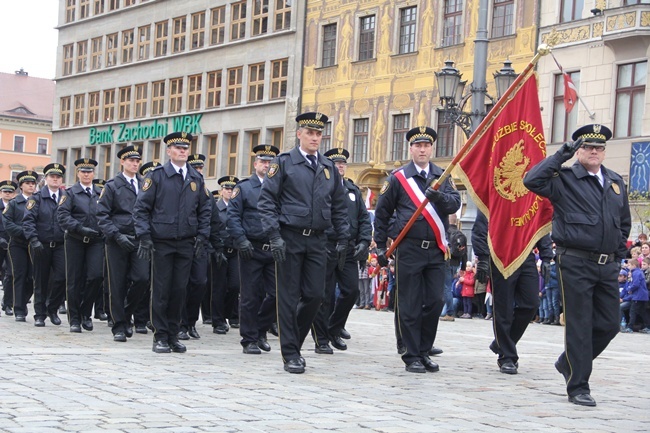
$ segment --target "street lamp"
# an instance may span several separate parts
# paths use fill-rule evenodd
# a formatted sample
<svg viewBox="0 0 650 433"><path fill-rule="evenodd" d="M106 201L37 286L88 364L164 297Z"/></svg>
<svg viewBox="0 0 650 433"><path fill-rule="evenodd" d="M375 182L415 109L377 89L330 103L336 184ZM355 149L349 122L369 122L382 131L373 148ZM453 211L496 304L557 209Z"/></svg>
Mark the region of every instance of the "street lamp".
<svg viewBox="0 0 650 433"><path fill-rule="evenodd" d="M472 117L476 117L482 119L485 115L485 107L482 112L477 109L472 112L463 111L464 106L469 99L477 93L481 93L491 101L492 105L496 102L496 99L489 95L486 88L476 87L473 82L470 85L470 90L467 94L463 95L466 81L461 81L462 75L458 69L453 66L454 62L448 59L440 72L435 72L438 85L440 101L442 106L441 110L444 114L444 119L448 122L459 125L468 138L471 134L473 127ZM495 82L497 89L497 99L501 97L512 83L516 79L517 75L512 67L512 61L506 60L503 67L498 71L494 73Z"/></svg>

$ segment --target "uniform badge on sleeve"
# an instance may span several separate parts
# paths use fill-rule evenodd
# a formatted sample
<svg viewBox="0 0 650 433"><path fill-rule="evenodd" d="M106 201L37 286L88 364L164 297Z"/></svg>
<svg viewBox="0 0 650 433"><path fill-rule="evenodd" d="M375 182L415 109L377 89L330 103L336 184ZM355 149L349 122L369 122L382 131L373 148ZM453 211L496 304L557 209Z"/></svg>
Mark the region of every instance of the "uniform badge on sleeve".
<svg viewBox="0 0 650 433"><path fill-rule="evenodd" d="M240 188L238 186L234 188L231 197L231 199L233 199L238 196L240 192Z"/></svg>
<svg viewBox="0 0 650 433"><path fill-rule="evenodd" d="M381 189L379 194L382 195L388 190L390 185L388 181L385 181Z"/></svg>
<svg viewBox="0 0 650 433"><path fill-rule="evenodd" d="M457 188L454 181L453 180L451 176L450 177L449 175L448 180L450 186L453 190L457 190Z"/></svg>
<svg viewBox="0 0 650 433"><path fill-rule="evenodd" d="M67 196L66 195L62 195L62 196L59 202L59 206L63 205L67 198Z"/></svg>
<svg viewBox="0 0 650 433"><path fill-rule="evenodd" d="M142 191L146 191L152 186L152 182L153 183L151 178L145 178L142 188Z"/></svg>
<svg viewBox="0 0 650 433"><path fill-rule="evenodd" d="M271 164L267 173L267 177L270 178L271 178L277 173L279 169L279 165L276 163L272 164Z"/></svg>
<svg viewBox="0 0 650 433"><path fill-rule="evenodd" d="M6 207L4 208L2 213L5 214L8 210L8 206L4 206Z"/></svg>
<svg viewBox="0 0 650 433"><path fill-rule="evenodd" d="M28 200L26 205L26 209L29 210L31 210L35 205L35 201L33 200Z"/></svg>
<svg viewBox="0 0 650 433"><path fill-rule="evenodd" d="M197 186L195 182L191 182L190 185L190 187L193 192L197 191Z"/></svg>
<svg viewBox="0 0 650 433"><path fill-rule="evenodd" d="M619 185L616 183L612 183L612 188L614 192L618 195L621 193Z"/></svg>

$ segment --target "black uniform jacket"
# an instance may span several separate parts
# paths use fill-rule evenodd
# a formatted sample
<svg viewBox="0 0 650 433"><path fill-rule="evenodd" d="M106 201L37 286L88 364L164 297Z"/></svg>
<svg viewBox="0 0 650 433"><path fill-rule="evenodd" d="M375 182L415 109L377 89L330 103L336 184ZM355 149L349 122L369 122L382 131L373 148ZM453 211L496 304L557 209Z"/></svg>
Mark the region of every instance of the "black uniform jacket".
<svg viewBox="0 0 650 433"><path fill-rule="evenodd" d="M344 178L343 183L345 197L348 213L348 220L350 227L350 235L349 240L358 245L362 240L369 245L372 238L372 227L370 217L359 189L350 179ZM336 240L337 236L333 226L327 232L328 240Z"/></svg>
<svg viewBox="0 0 650 433"><path fill-rule="evenodd" d="M385 248L388 236L395 238L406 225L408 221L415 212L417 207L408 195L395 175L391 174L386 181L379 196L375 212L375 241L378 248ZM454 213L460 208L461 202L460 196L450 178L440 186L439 191L445 195L442 200L432 205L443 223L445 232L448 228L448 215ZM421 213L405 237L426 240L435 241L435 235L431 227ZM429 162L429 173L424 185L430 185L443 174L443 169ZM423 180L416 165L412 161L403 168L404 174L407 179L416 176ZM395 219L391 221L394 211Z"/></svg>
<svg viewBox="0 0 650 433"><path fill-rule="evenodd" d="M289 152L278 155L271 164L262 188L258 204L263 229L266 237L270 238L275 236L283 225L298 229L310 229L318 231L324 231L333 226L337 234L337 239L347 241L349 237L349 225L347 219L347 209L344 196L344 189L337 169L332 161L318 154L318 167L315 173L297 146Z"/></svg>
<svg viewBox="0 0 650 433"><path fill-rule="evenodd" d="M59 202L58 213L58 221L62 229L67 232L79 236L79 231L83 226L97 231L101 233L97 221L97 201L101 191L95 184L90 190L94 190L92 198L87 194L85 190L78 181L71 187L66 189Z"/></svg>
<svg viewBox="0 0 650 433"><path fill-rule="evenodd" d="M119 233L127 235L135 235L135 229L133 217L133 211L137 196L129 181L121 172L116 176L107 182L99 199L97 215L99 226L104 234L108 238L113 238ZM140 191L143 179L136 175L136 182Z"/></svg>
<svg viewBox="0 0 650 433"><path fill-rule="evenodd" d="M231 239L237 242L242 242L244 238L261 242L265 242L269 239L264 237L264 232L258 210L258 201L261 191L262 183L257 175L253 174L250 178L244 179L238 183L233 192L227 211L227 229Z"/></svg>
<svg viewBox="0 0 650 433"><path fill-rule="evenodd" d="M44 243L57 242L63 242L64 235L57 218L58 208L58 203L51 197L51 193L46 186L42 190L31 196L26 205L23 221L23 230L28 241L35 238ZM61 196L61 191L59 191L58 196Z"/></svg>
<svg viewBox="0 0 650 433"><path fill-rule="evenodd" d="M562 167L560 156L556 154L535 165L524 177L524 185L533 192L550 199L554 208L552 236L557 246L579 249L601 254L615 254L617 261L626 257L626 244L631 228L631 216L626 188L622 178L616 173L601 166L604 183L603 188L596 177L591 175L578 161L570 167Z"/></svg>
<svg viewBox="0 0 650 433"><path fill-rule="evenodd" d="M154 239L178 240L187 238L200 236L205 240L210 239L210 224L212 195L205 187L202 175L188 165L185 180L181 181L179 175L169 161L163 165L157 167L148 173L136 201L134 212L136 234L139 238L144 235L149 235Z"/></svg>
<svg viewBox="0 0 650 433"><path fill-rule="evenodd" d="M8 241L8 239L9 235L8 235L4 226L2 214L4 212L5 206L4 201L0 199L0 238L4 239Z"/></svg>
<svg viewBox="0 0 650 433"><path fill-rule="evenodd" d="M27 240L24 234L22 223L26 206L27 200L22 194L19 194L7 204L2 214L3 222L6 231L11 238L24 242Z"/></svg>

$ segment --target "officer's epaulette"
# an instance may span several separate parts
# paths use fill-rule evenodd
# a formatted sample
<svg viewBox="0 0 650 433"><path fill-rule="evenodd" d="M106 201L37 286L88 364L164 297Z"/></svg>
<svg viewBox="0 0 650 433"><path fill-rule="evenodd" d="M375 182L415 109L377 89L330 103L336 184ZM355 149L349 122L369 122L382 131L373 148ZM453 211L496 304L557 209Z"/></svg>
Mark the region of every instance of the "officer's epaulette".
<svg viewBox="0 0 650 433"><path fill-rule="evenodd" d="M279 154L278 153L277 157L284 156L286 156L290 154L289 152L283 152Z"/></svg>
<svg viewBox="0 0 650 433"><path fill-rule="evenodd" d="M236 184L236 186L248 181L250 181L251 177L247 177L249 178L244 178L239 180Z"/></svg>
<svg viewBox="0 0 650 433"><path fill-rule="evenodd" d="M157 169L161 169L165 166L162 164L160 165L159 165L150 169L148 173L154 171L159 170Z"/></svg>

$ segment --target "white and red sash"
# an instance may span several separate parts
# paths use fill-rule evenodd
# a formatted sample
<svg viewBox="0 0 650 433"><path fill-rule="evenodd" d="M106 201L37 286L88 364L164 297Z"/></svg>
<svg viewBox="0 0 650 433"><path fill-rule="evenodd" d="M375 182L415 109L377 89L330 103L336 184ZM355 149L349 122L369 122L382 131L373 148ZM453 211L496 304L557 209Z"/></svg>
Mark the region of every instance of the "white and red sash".
<svg viewBox="0 0 650 433"><path fill-rule="evenodd" d="M430 202L428 203L422 213L428 223L431 227L435 235L437 245L445 255L447 251L447 241L444 226L440 218ZM404 174L402 168L394 173L395 178L396 177L415 205L417 209L425 199L424 195L417 184L414 178L407 179Z"/></svg>

